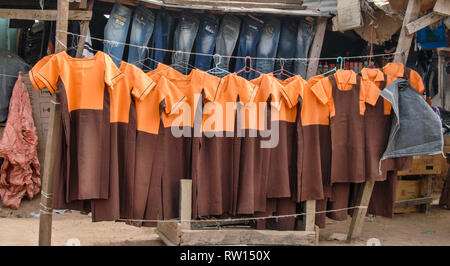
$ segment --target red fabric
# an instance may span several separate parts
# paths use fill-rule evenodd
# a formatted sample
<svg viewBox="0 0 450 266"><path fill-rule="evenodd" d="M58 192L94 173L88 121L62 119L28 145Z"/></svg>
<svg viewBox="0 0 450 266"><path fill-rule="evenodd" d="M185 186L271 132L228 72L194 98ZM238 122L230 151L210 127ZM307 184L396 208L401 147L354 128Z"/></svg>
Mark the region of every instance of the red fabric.
<svg viewBox="0 0 450 266"><path fill-rule="evenodd" d="M0 195L4 206L13 209L18 209L22 198L26 195L30 199L34 197L40 190L41 183L40 174L40 165L38 159L36 146L37 142L36 130L33 119L31 106L29 97L24 84L22 80L21 73L14 87L10 101L8 118L0 143L0 157L5 158L1 168L0 185Z"/></svg>

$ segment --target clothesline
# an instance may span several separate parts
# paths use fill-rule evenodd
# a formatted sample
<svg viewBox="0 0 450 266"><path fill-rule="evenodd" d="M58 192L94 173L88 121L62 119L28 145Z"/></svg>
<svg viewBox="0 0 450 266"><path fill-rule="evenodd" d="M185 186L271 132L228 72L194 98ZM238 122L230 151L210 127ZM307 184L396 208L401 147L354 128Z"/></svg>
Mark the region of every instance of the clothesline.
<svg viewBox="0 0 450 266"><path fill-rule="evenodd" d="M128 43L125 43L98 38L94 37L89 37L93 40L109 43L113 45L126 45L132 47L143 49L160 51L174 53L195 55L198 56L209 56L213 58L214 54L210 54L191 52L182 51L178 50L174 50L159 48L145 46L141 46ZM337 59L340 57L334 57L312 58L283 58L275 57L277 58L254 57L246 57L255 60L280 60L303 61L309 61L326 60L330 60ZM395 52L391 53L387 53L371 55L351 56L341 56L341 58L345 60L350 59L357 59L375 57L391 56L392 55L401 54L404 52ZM58 32L80 37L88 37L87 35L83 35L65 31L59 30ZM226 58L245 59L245 56L232 56L220 55L221 57ZM63 43L59 41L61 44Z"/></svg>
<svg viewBox="0 0 450 266"><path fill-rule="evenodd" d="M134 219L119 219L116 221L129 222L163 222L161 223L168 222L188 222L192 223L205 222L217 222L215 223L224 222L240 222L260 220L270 219L274 219L289 218L307 215L312 215L335 212L344 211L354 209L367 209L367 206L356 206L352 207L321 211L307 212L295 214L279 215L275 215L259 217L234 218L220 219L200 219L194 220L190 219L186 220L178 219L156 220ZM40 212L46 214L53 214L49 212L51 209L41 204Z"/></svg>

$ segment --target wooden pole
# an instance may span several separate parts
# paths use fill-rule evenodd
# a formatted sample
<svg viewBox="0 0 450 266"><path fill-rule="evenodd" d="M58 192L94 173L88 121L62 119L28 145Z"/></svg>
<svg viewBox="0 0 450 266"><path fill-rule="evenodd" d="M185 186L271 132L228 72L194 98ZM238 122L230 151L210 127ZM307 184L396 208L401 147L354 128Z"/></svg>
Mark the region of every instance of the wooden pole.
<svg viewBox="0 0 450 266"><path fill-rule="evenodd" d="M363 186L359 193L356 205L362 207L355 209L352 219L347 237L347 242L350 242L352 239L360 237L364 221L374 185L375 181L367 181Z"/></svg>
<svg viewBox="0 0 450 266"><path fill-rule="evenodd" d="M39 246L51 246L52 221L52 216L53 178L54 174L53 172L55 161L55 156L57 147L60 140L61 118L61 112L56 94L52 99L49 122L49 130L47 135L47 139L45 156L43 178L43 184L42 188L40 220L39 229ZM56 30L56 44L55 50L57 53L65 50L67 43L67 34L59 31L67 31L68 27L69 1L67 0L58 0L58 4Z"/></svg>
<svg viewBox="0 0 450 266"><path fill-rule="evenodd" d="M324 38L327 22L328 17L320 17L317 19L316 26L316 30L313 42L309 52L309 58L319 58L320 56ZM306 76L306 80L307 80L316 75L319 63L319 61L317 60L313 60L308 62L307 72Z"/></svg>
<svg viewBox="0 0 450 266"><path fill-rule="evenodd" d="M408 34L406 26L411 22L417 19L419 15L421 4L421 0L409 0L405 15L404 17L403 24L400 34L396 50L396 53L394 57L394 62L401 62L405 64L407 60L412 40L414 35L412 34Z"/></svg>
<svg viewBox="0 0 450 266"><path fill-rule="evenodd" d="M191 220L192 218L192 180L188 179L184 179L180 180L180 219L182 220L181 225L181 229L191 229L191 222L182 222L184 221Z"/></svg>
<svg viewBox="0 0 450 266"><path fill-rule="evenodd" d="M77 58L81 58L82 56L83 51L85 42L86 40L86 36L88 32L89 26L89 22L91 21L81 21L80 37L79 38L78 47L76 55ZM92 10L94 2L93 0L89 0L88 6L85 7L89 9L90 10ZM88 0L84 0L86 1Z"/></svg>

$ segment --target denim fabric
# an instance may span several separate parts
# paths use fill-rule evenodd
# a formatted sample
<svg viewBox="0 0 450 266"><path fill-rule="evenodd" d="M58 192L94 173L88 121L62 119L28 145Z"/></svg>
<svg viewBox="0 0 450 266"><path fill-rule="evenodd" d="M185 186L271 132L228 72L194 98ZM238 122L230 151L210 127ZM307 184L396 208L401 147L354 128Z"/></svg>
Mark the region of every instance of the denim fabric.
<svg viewBox="0 0 450 266"><path fill-rule="evenodd" d="M252 18L247 16L244 20L240 34L239 41L237 56L243 57L247 56L256 57L256 47L260 39L263 27L263 23L260 22ZM236 72L242 69L245 65L245 59L237 59L236 61L235 70ZM245 73L243 70L239 75L245 78L249 78L248 74L252 73Z"/></svg>
<svg viewBox="0 0 450 266"><path fill-rule="evenodd" d="M104 42L104 46L103 50L106 54L110 55L116 65L119 67L121 60L123 56L124 49L124 45L119 43L125 43L132 15L132 10L125 6L118 3L115 3L105 28L104 31L104 39L110 41L118 43Z"/></svg>
<svg viewBox="0 0 450 266"><path fill-rule="evenodd" d="M17 80L17 78L13 76L18 76L19 72L27 73L30 69L30 67L22 58L15 54L6 50L0 49L0 122L4 122L7 120L9 109L9 104L13 89L15 84Z"/></svg>
<svg viewBox="0 0 450 266"><path fill-rule="evenodd" d="M296 56L294 57L301 58L307 58L310 46L312 42L314 35L314 24L306 20L301 20L303 21L299 22L298 29L297 39ZM295 68L294 73L303 76L301 77L306 77L307 64L307 60L297 60L295 63Z"/></svg>
<svg viewBox="0 0 450 266"><path fill-rule="evenodd" d="M172 42L172 35L174 24L174 19L172 15L168 11L164 10L159 10L157 14L156 19L153 37L151 47L162 49L169 49ZM155 50L151 49L150 52L150 56L154 61L149 62L150 68L154 69L158 66L155 61L165 63L169 63L170 57L167 61L168 53L160 50Z"/></svg>
<svg viewBox="0 0 450 266"><path fill-rule="evenodd" d="M216 53L222 56L231 56L235 48L235 46L239 36L239 32L241 24L241 18L228 14L223 17L218 34L216 42ZM229 71L229 67L230 57L222 57L221 65L220 63L219 67L228 71Z"/></svg>
<svg viewBox="0 0 450 266"><path fill-rule="evenodd" d="M130 40L130 44L140 46L147 46L148 43L152 35L154 29L155 17L153 13L148 9L142 6L138 6L135 11L132 22ZM130 46L129 51L128 58L128 62L133 63L140 68L142 68L144 64L144 60L147 56L147 49Z"/></svg>
<svg viewBox="0 0 450 266"><path fill-rule="evenodd" d="M295 19L285 19L282 23L280 37L277 54L277 58L292 58L296 57L296 48L297 36L298 24ZM284 61L276 60L274 71L280 70L283 63L284 64L283 69L291 73L295 72L294 71L294 60L282 60Z"/></svg>
<svg viewBox="0 0 450 266"><path fill-rule="evenodd" d="M219 26L219 21L218 17L212 14L207 14L202 18L195 43L196 49L196 53L213 54L214 49L216 41L217 34ZM197 55L195 59L195 67L205 71L211 68L211 62L212 56L203 56Z"/></svg>
<svg viewBox="0 0 450 266"><path fill-rule="evenodd" d="M391 103L393 112L391 128L387 147L381 159L415 156L441 154L443 151L443 138L440 118L416 90L411 85L406 79L397 79L386 88L380 92L380 95Z"/></svg>
<svg viewBox="0 0 450 266"><path fill-rule="evenodd" d="M266 20L263 29L260 40L257 47L257 52L256 57L261 58L275 58L276 56L280 34L280 22L278 19L271 17ZM273 72L275 60L271 59L257 59L254 68L258 71L264 73L268 73ZM251 77L255 78L259 76L256 72L252 72Z"/></svg>
<svg viewBox="0 0 450 266"><path fill-rule="evenodd" d="M173 54L172 61L173 64L177 64L178 65L173 67L178 71L186 74L187 69L183 67L189 63L190 53L192 49L198 30L199 24L199 19L194 15L186 12L182 14L175 31L174 36L174 50L177 51L190 52L188 53L177 53Z"/></svg>

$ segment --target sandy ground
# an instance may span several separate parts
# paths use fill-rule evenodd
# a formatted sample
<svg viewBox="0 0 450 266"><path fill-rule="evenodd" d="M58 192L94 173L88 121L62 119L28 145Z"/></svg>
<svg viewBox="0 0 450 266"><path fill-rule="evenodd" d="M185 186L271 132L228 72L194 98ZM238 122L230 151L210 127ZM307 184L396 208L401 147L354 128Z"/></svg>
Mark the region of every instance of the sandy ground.
<svg viewBox="0 0 450 266"><path fill-rule="evenodd" d="M361 240L355 241L350 245L366 245L367 240L371 238L378 238L382 245L443 245L450 246L450 210L441 209L434 206L427 214L418 213L398 214L392 219L380 217L367 217L364 227ZM108 222L92 223L89 216L74 211L61 214L54 214L53 223L52 245L65 245L70 238L78 238L82 245L163 245L153 228L136 227L117 222ZM31 212L39 213L39 197L32 200L23 200L20 210L14 211L0 207L0 246L9 245L38 245L39 218L32 217ZM350 218L345 221L339 222L327 219L327 224L325 229L320 230L320 238L319 245L349 245L340 240L327 240L331 234L346 235L350 222Z"/></svg>

